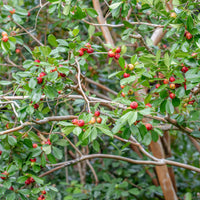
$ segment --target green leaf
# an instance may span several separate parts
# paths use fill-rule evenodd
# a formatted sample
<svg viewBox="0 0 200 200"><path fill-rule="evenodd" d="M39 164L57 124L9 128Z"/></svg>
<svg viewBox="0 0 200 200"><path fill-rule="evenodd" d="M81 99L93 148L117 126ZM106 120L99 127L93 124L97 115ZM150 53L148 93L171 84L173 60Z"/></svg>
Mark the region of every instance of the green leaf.
<svg viewBox="0 0 200 200"><path fill-rule="evenodd" d="M63 139L59 139L58 142L57 140L55 144L61 146L66 147L64 146L68 146L68 144L67 140Z"/></svg>
<svg viewBox="0 0 200 200"><path fill-rule="evenodd" d="M93 145L94 150L98 152L100 151L100 145L98 141L96 140L94 140L92 145Z"/></svg>
<svg viewBox="0 0 200 200"><path fill-rule="evenodd" d="M40 46L39 48L41 53L42 53L44 57L48 57L51 52L51 48L48 46Z"/></svg>
<svg viewBox="0 0 200 200"><path fill-rule="evenodd" d="M58 92L57 91L54 87L47 85L45 85L44 90L45 95L51 99L52 99L58 96Z"/></svg>
<svg viewBox="0 0 200 200"><path fill-rule="evenodd" d="M122 72L120 71L116 71L118 72L115 72L109 75L108 77L109 79L114 76L116 76L120 74L122 74Z"/></svg>
<svg viewBox="0 0 200 200"><path fill-rule="evenodd" d="M151 139L151 135L149 131L148 133L144 135L142 142L142 143L147 146L151 143L152 137Z"/></svg>
<svg viewBox="0 0 200 200"><path fill-rule="evenodd" d="M96 127L93 127L89 138L90 138L90 142L91 142L97 138L97 131Z"/></svg>
<svg viewBox="0 0 200 200"><path fill-rule="evenodd" d="M18 190L18 192L24 195L26 195L30 194L30 190L28 189L22 189Z"/></svg>
<svg viewBox="0 0 200 200"><path fill-rule="evenodd" d="M178 90L177 88L175 93L177 97L182 98L184 95L185 97L185 91L184 87L179 87Z"/></svg>
<svg viewBox="0 0 200 200"><path fill-rule="evenodd" d="M27 179L27 177L26 176L22 176L17 179L17 183L21 183L20 184L24 183Z"/></svg>
<svg viewBox="0 0 200 200"><path fill-rule="evenodd" d="M123 2L120 2L112 4L108 7L111 9L115 9L119 7L122 3Z"/></svg>
<svg viewBox="0 0 200 200"><path fill-rule="evenodd" d="M135 63L137 60L137 55L133 55L131 58L131 64L135 64Z"/></svg>
<svg viewBox="0 0 200 200"><path fill-rule="evenodd" d="M12 136L8 136L8 142L11 146L15 146L17 144L17 140Z"/></svg>
<svg viewBox="0 0 200 200"><path fill-rule="evenodd" d="M95 31L95 26L91 25L90 25L88 29L89 38L91 38L93 35Z"/></svg>
<svg viewBox="0 0 200 200"><path fill-rule="evenodd" d="M96 12L97 11L92 8L86 8L86 11L89 16L93 18L96 18L98 15L98 13Z"/></svg>
<svg viewBox="0 0 200 200"><path fill-rule="evenodd" d="M170 64L170 59L168 53L165 53L164 57L164 61L165 65L169 68Z"/></svg>
<svg viewBox="0 0 200 200"><path fill-rule="evenodd" d="M168 99L165 106L166 108L166 112L170 114L173 114L174 112L174 107L171 101L169 100Z"/></svg>
<svg viewBox="0 0 200 200"><path fill-rule="evenodd" d="M40 184L44 184L44 183L43 179L38 177L34 175L31 175L31 177L33 177L36 183Z"/></svg>
<svg viewBox="0 0 200 200"><path fill-rule="evenodd" d="M50 154L51 152L51 145L47 145L49 144L45 145L42 147L42 149L45 153L46 154Z"/></svg>
<svg viewBox="0 0 200 200"><path fill-rule="evenodd" d="M124 85L129 84L135 81L136 77L134 76L129 76L131 77L121 79L120 81L120 85Z"/></svg>
<svg viewBox="0 0 200 200"><path fill-rule="evenodd" d="M12 15L14 21L18 23L19 24L23 24L23 20L22 19L19 15L15 14Z"/></svg>
<svg viewBox="0 0 200 200"><path fill-rule="evenodd" d="M48 35L48 40L49 44L53 46L53 47L57 47L58 45L58 41L57 43L56 38L53 34L49 34L51 35Z"/></svg>
<svg viewBox="0 0 200 200"><path fill-rule="evenodd" d="M76 126L68 126L64 128L63 127L62 132L63 132L67 135L71 133L75 127Z"/></svg>
<svg viewBox="0 0 200 200"><path fill-rule="evenodd" d="M136 111L132 111L128 113L131 113L129 115L128 122L130 126L137 120L138 113Z"/></svg>
<svg viewBox="0 0 200 200"><path fill-rule="evenodd" d="M82 140L84 140L89 137L89 136L91 133L91 127L89 127L84 133L82 137Z"/></svg>
<svg viewBox="0 0 200 200"><path fill-rule="evenodd" d="M37 148L32 149L32 157L36 157L40 155L42 152L42 151L39 147Z"/></svg>
<svg viewBox="0 0 200 200"><path fill-rule="evenodd" d="M58 148L53 146L53 152L54 156L58 159L62 159L63 155L62 150L61 150Z"/></svg>
<svg viewBox="0 0 200 200"><path fill-rule="evenodd" d="M48 154L47 157L49 161L53 164L57 163L56 159L52 154Z"/></svg>
<svg viewBox="0 0 200 200"><path fill-rule="evenodd" d="M29 81L29 87L33 89L34 89L37 84L37 80L35 78L31 78Z"/></svg>
<svg viewBox="0 0 200 200"><path fill-rule="evenodd" d="M67 6L66 4L63 10L63 14L67 16L69 15L71 6L67 4Z"/></svg>
<svg viewBox="0 0 200 200"><path fill-rule="evenodd" d="M13 83L10 81L0 81L0 85L9 85Z"/></svg>
<svg viewBox="0 0 200 200"><path fill-rule="evenodd" d="M159 136L157 132L153 130L151 132L152 139L154 142L158 142L157 141L159 138Z"/></svg>
<svg viewBox="0 0 200 200"><path fill-rule="evenodd" d="M111 137L113 137L113 135L111 131L100 126L96 127L99 129L105 134Z"/></svg>
<svg viewBox="0 0 200 200"><path fill-rule="evenodd" d="M190 135L194 136L196 138L200 138L200 131L193 131Z"/></svg>
<svg viewBox="0 0 200 200"><path fill-rule="evenodd" d="M156 54L156 65L157 65L160 59L161 55L161 50L158 50Z"/></svg>
<svg viewBox="0 0 200 200"><path fill-rule="evenodd" d="M56 142L59 138L60 137L56 134L50 134L50 138L49 138L51 142Z"/></svg>
<svg viewBox="0 0 200 200"><path fill-rule="evenodd" d="M125 61L122 56L121 58L120 56L119 61L119 63L122 69L124 69L125 65Z"/></svg>
<svg viewBox="0 0 200 200"><path fill-rule="evenodd" d="M192 200L193 198L192 197L192 193L191 192L187 192L184 196L184 200Z"/></svg>
<svg viewBox="0 0 200 200"><path fill-rule="evenodd" d="M73 33L74 36L77 36L79 32L79 29L73 29L72 33Z"/></svg>
<svg viewBox="0 0 200 200"><path fill-rule="evenodd" d="M190 33L191 32L194 26L193 19L191 15L188 15L187 18L186 27L187 25L187 29Z"/></svg>
<svg viewBox="0 0 200 200"><path fill-rule="evenodd" d="M82 130L80 127L76 127L73 129L73 133L78 136L81 134Z"/></svg>

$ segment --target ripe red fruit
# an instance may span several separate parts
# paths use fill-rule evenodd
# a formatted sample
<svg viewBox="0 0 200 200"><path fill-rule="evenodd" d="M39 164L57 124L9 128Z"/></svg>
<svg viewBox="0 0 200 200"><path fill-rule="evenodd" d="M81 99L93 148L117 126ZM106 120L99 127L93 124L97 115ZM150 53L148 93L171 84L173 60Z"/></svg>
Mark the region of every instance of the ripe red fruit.
<svg viewBox="0 0 200 200"><path fill-rule="evenodd" d="M183 66L181 70L184 74L185 73L188 71L188 68L184 66Z"/></svg>
<svg viewBox="0 0 200 200"><path fill-rule="evenodd" d="M192 35L192 34L187 31L185 34L186 39L190 40L190 38L191 40L193 36Z"/></svg>
<svg viewBox="0 0 200 200"><path fill-rule="evenodd" d="M43 81L42 77L37 77L37 80L38 84L42 84Z"/></svg>
<svg viewBox="0 0 200 200"><path fill-rule="evenodd" d="M2 172L1 174L6 175L4 177L0 177L1 179L5 180L9 174L7 171ZM6 177L5 177L6 176Z"/></svg>
<svg viewBox="0 0 200 200"><path fill-rule="evenodd" d="M167 45L165 44L164 43L163 48L167 48Z"/></svg>
<svg viewBox="0 0 200 200"><path fill-rule="evenodd" d="M33 148L37 148L39 146L35 143L31 146L33 146Z"/></svg>
<svg viewBox="0 0 200 200"><path fill-rule="evenodd" d="M170 89L175 89L176 88L175 84L170 84Z"/></svg>
<svg viewBox="0 0 200 200"><path fill-rule="evenodd" d="M87 48L87 53L93 53L94 51L94 49L93 48L89 48L88 50Z"/></svg>
<svg viewBox="0 0 200 200"><path fill-rule="evenodd" d="M8 12L12 13L10 14L14 14L15 13L15 9L12 10Z"/></svg>
<svg viewBox="0 0 200 200"><path fill-rule="evenodd" d="M2 40L3 42L7 42L9 40L8 36L3 36Z"/></svg>
<svg viewBox="0 0 200 200"><path fill-rule="evenodd" d="M45 72L41 72L39 76L40 77L42 78L43 77L47 75Z"/></svg>
<svg viewBox="0 0 200 200"><path fill-rule="evenodd" d="M108 53L108 57L114 57L115 55L115 53L111 50L109 50Z"/></svg>
<svg viewBox="0 0 200 200"><path fill-rule="evenodd" d="M27 179L25 182L26 185L29 185L31 183L30 180L31 179Z"/></svg>
<svg viewBox="0 0 200 200"><path fill-rule="evenodd" d="M130 107L133 109L137 109L138 105L138 103L134 101L132 103L131 101Z"/></svg>
<svg viewBox="0 0 200 200"><path fill-rule="evenodd" d="M151 108L153 106L149 103L148 103L144 106L149 107Z"/></svg>
<svg viewBox="0 0 200 200"><path fill-rule="evenodd" d="M41 61L37 59L33 62L35 62L40 63ZM37 64L36 66L38 66Z"/></svg>
<svg viewBox="0 0 200 200"><path fill-rule="evenodd" d="M36 158L32 158L34 159L30 159L31 162L36 162Z"/></svg>
<svg viewBox="0 0 200 200"><path fill-rule="evenodd" d="M163 82L164 84L168 84L169 82L169 80L168 79L164 79Z"/></svg>
<svg viewBox="0 0 200 200"><path fill-rule="evenodd" d="M120 54L118 54L116 53L114 57L117 61L120 57Z"/></svg>
<svg viewBox="0 0 200 200"><path fill-rule="evenodd" d="M61 78L62 77L66 77L66 74L62 73L60 73Z"/></svg>
<svg viewBox="0 0 200 200"><path fill-rule="evenodd" d="M147 130L149 131L150 129L151 131L153 127L152 124L147 123L146 125L145 125Z"/></svg>
<svg viewBox="0 0 200 200"><path fill-rule="evenodd" d="M39 105L38 104L34 104L34 109L38 109L39 107Z"/></svg>
<svg viewBox="0 0 200 200"><path fill-rule="evenodd" d="M29 17L31 14L29 11L27 15Z"/></svg>
<svg viewBox="0 0 200 200"><path fill-rule="evenodd" d="M193 57L195 57L199 54L197 53L192 53L191 56Z"/></svg>
<svg viewBox="0 0 200 200"><path fill-rule="evenodd" d="M120 86L122 89L126 87L123 85Z"/></svg>
<svg viewBox="0 0 200 200"><path fill-rule="evenodd" d="M80 127L84 126L85 123L84 120L78 120L77 126L78 125Z"/></svg>
<svg viewBox="0 0 200 200"><path fill-rule="evenodd" d="M169 97L172 99L176 98L175 97L175 94L174 93L170 93Z"/></svg>
<svg viewBox="0 0 200 200"><path fill-rule="evenodd" d="M94 116L99 117L100 115L100 111L95 111Z"/></svg>
<svg viewBox="0 0 200 200"><path fill-rule="evenodd" d="M160 87L160 84L156 84L155 87L156 89Z"/></svg>
<svg viewBox="0 0 200 200"><path fill-rule="evenodd" d="M79 52L79 55L80 57L84 55L84 51L80 49L78 52Z"/></svg>
<svg viewBox="0 0 200 200"><path fill-rule="evenodd" d="M31 176L29 179L31 183L35 182L35 181Z"/></svg>
<svg viewBox="0 0 200 200"><path fill-rule="evenodd" d="M49 138L48 138L46 142L44 143L50 145L51 145L51 142Z"/></svg>
<svg viewBox="0 0 200 200"><path fill-rule="evenodd" d="M12 186L8 189L14 191L14 188Z"/></svg>
<svg viewBox="0 0 200 200"><path fill-rule="evenodd" d="M46 191L44 190L40 192L43 194L46 194Z"/></svg>
<svg viewBox="0 0 200 200"><path fill-rule="evenodd" d="M186 91L187 89L187 85L185 83L184 88Z"/></svg>
<svg viewBox="0 0 200 200"><path fill-rule="evenodd" d="M21 52L20 49L17 48L15 51L17 55L18 54Z"/></svg>
<svg viewBox="0 0 200 200"><path fill-rule="evenodd" d="M174 82L175 80L175 79L172 75L169 79L170 82Z"/></svg>
<svg viewBox="0 0 200 200"><path fill-rule="evenodd" d="M102 122L102 118L100 117L99 117L96 119L97 123L101 123Z"/></svg>
<svg viewBox="0 0 200 200"><path fill-rule="evenodd" d="M120 53L121 52L121 48L119 47L117 47L115 51L115 53Z"/></svg>
<svg viewBox="0 0 200 200"><path fill-rule="evenodd" d="M0 156L2 153L2 151L0 151Z"/></svg>
<svg viewBox="0 0 200 200"><path fill-rule="evenodd" d="M74 125L78 125L78 119L73 119L72 122Z"/></svg>
<svg viewBox="0 0 200 200"><path fill-rule="evenodd" d="M126 73L123 74L124 78L126 78L130 77L130 74Z"/></svg>

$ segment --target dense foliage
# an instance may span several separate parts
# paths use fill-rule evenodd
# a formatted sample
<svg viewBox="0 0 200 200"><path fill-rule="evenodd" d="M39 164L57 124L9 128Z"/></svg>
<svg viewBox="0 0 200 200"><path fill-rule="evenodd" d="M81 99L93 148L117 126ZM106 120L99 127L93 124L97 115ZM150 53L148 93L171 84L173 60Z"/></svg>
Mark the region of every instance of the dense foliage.
<svg viewBox="0 0 200 200"><path fill-rule="evenodd" d="M84 1L72 0L50 0L46 1L10 0L0 0L0 31L1 35L0 58L0 183L0 199L12 200L17 199L59 200L104 199L168 199L173 196L170 192L166 192L161 179L162 175L158 170L159 167L168 166L168 170L162 172L170 183L175 183L167 186L181 199L198 199L200 195L200 165L199 160L200 146L199 142L200 134L200 102L199 98L200 90L200 23L199 2L192 0L187 1L179 0L168 1L150 0L114 0L110 1L88 0ZM156 145L160 147L157 151L153 150Z"/></svg>

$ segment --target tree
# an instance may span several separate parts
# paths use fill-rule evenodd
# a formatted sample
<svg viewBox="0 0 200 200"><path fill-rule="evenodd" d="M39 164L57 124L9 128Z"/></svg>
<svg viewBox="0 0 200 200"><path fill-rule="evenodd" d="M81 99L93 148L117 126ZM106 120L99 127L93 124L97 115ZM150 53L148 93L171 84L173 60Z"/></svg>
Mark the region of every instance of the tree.
<svg viewBox="0 0 200 200"><path fill-rule="evenodd" d="M198 8L198 1L167 0L163 1L149 0L133 1L117 0L109 1L89 0L85 1L55 0L30 2L26 0L3 0L1 4L1 36L0 87L1 91L0 100L1 107L0 150L0 161L1 183L0 194L1 199L65 199L183 199L198 199L200 182L199 173L200 103L199 99L200 87L199 59L200 45L199 33L200 29L200 16Z"/></svg>

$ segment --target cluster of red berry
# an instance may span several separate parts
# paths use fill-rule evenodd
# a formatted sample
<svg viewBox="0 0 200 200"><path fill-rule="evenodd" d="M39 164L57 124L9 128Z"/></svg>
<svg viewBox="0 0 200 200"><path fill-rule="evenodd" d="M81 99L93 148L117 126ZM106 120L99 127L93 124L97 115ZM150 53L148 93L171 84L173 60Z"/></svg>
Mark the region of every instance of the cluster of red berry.
<svg viewBox="0 0 200 200"><path fill-rule="evenodd" d="M88 54L89 52L89 54L94 52L94 49L92 48L90 43L86 43L84 48L81 48L79 51L79 56L83 56L85 51L87 51Z"/></svg>
<svg viewBox="0 0 200 200"><path fill-rule="evenodd" d="M35 180L31 177L29 177L25 182L26 185L28 185L35 182Z"/></svg>
<svg viewBox="0 0 200 200"><path fill-rule="evenodd" d="M119 47L118 47L115 49L110 49L108 52L108 57L112 58L113 56L117 61L120 57L121 48Z"/></svg>
<svg viewBox="0 0 200 200"><path fill-rule="evenodd" d="M37 200L45 200L45 196L44 196L46 193L46 191L44 190L40 192L43 193L39 196Z"/></svg>

